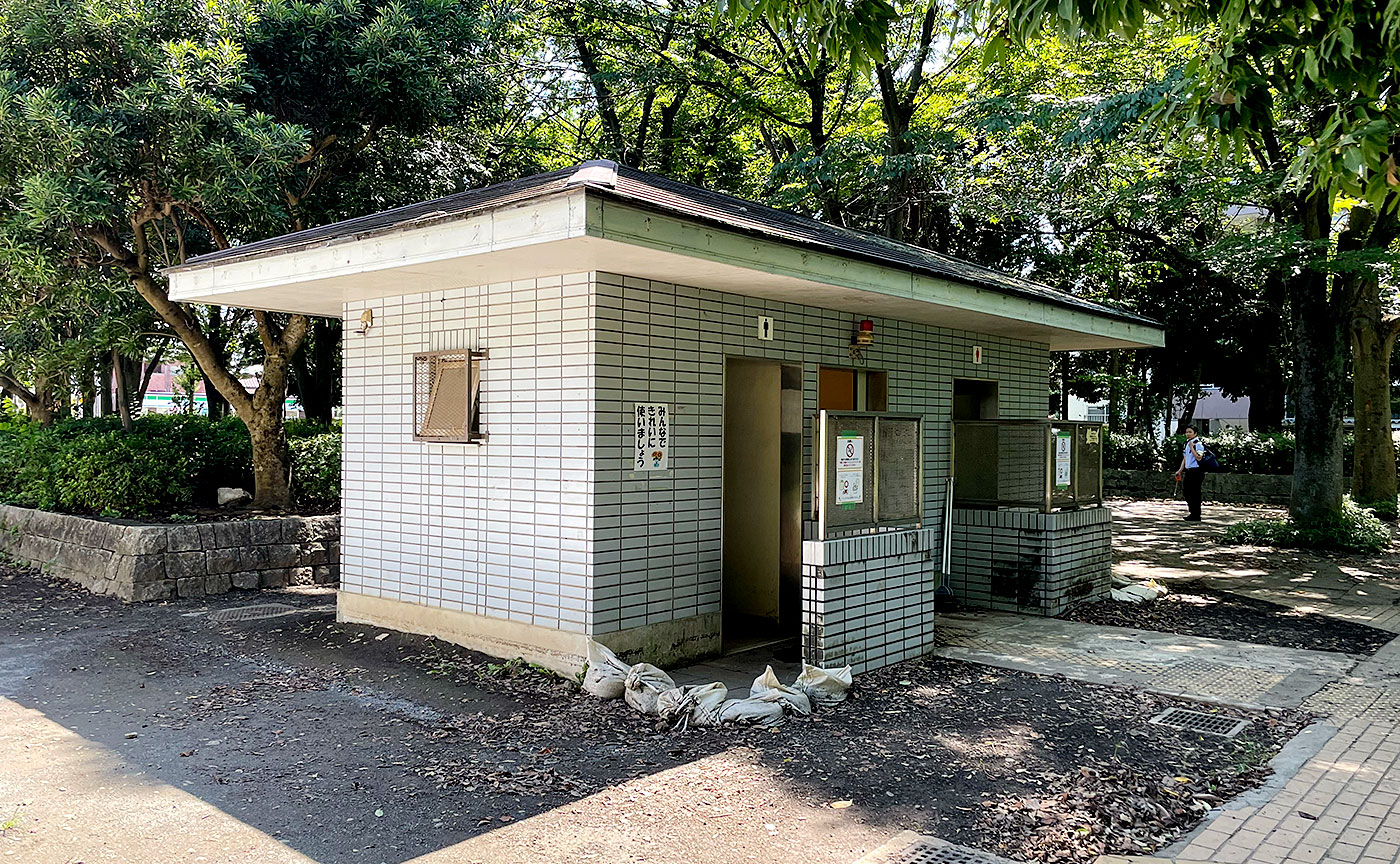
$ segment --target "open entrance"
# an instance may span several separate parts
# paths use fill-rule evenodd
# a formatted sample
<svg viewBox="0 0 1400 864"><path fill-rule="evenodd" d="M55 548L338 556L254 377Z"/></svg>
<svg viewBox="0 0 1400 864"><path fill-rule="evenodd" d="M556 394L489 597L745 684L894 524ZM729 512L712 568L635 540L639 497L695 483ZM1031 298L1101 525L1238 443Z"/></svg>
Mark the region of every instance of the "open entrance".
<svg viewBox="0 0 1400 864"><path fill-rule="evenodd" d="M801 624L801 566L802 394L801 367L745 358L727 358L724 389L722 582L723 650L728 653L788 641L795 647Z"/></svg>
<svg viewBox="0 0 1400 864"><path fill-rule="evenodd" d="M999 430L993 425L980 426L959 421L975 421L996 420L999 415L999 384L995 381L972 379L953 379L952 418L955 424L953 472L954 480L954 498L960 500L976 499L984 496L992 500L998 499L999 479Z"/></svg>

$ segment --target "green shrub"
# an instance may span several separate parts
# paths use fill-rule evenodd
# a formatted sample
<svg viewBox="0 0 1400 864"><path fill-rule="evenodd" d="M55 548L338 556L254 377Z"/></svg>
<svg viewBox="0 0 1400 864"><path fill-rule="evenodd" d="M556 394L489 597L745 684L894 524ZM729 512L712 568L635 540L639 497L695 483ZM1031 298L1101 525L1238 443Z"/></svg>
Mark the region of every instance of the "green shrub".
<svg viewBox="0 0 1400 864"><path fill-rule="evenodd" d="M1159 445L1152 434L1129 434L1120 432L1106 431L1103 458L1104 468L1151 471L1160 471L1164 469Z"/></svg>
<svg viewBox="0 0 1400 864"><path fill-rule="evenodd" d="M1378 552L1388 547L1392 539L1389 527L1371 511L1358 505L1348 497L1337 515L1318 524L1301 526L1291 520L1250 520L1229 527L1220 539L1221 543L1231 545L1261 545L1361 552Z"/></svg>
<svg viewBox="0 0 1400 864"><path fill-rule="evenodd" d="M138 516L215 504L217 489L224 485L252 489L251 446L246 426L235 417L215 422L195 415L146 415L135 419L131 432L123 432L118 417L66 421L47 428L30 423L0 423L0 502L80 514ZM339 431L325 424L301 424L295 430L303 436L291 438L294 490L301 490L307 505L322 508L334 505L339 496Z"/></svg>
<svg viewBox="0 0 1400 864"><path fill-rule="evenodd" d="M337 432L323 432L322 434L291 438L289 442L293 463L292 477L293 493L297 501L305 505L317 507L332 507L339 503L340 494L341 450L341 435Z"/></svg>
<svg viewBox="0 0 1400 864"><path fill-rule="evenodd" d="M1256 433L1234 428L1228 428L1216 435L1202 437L1208 448L1217 455L1225 472L1256 474L1291 474L1293 470L1294 452L1294 436L1290 433ZM1167 467L1174 469L1180 464L1186 440L1184 435L1169 436L1161 447Z"/></svg>
<svg viewBox="0 0 1400 864"><path fill-rule="evenodd" d="M315 420L294 418L286 421L284 426L286 436L290 439L302 438L330 434L339 434L341 430L341 422L338 418L328 423Z"/></svg>

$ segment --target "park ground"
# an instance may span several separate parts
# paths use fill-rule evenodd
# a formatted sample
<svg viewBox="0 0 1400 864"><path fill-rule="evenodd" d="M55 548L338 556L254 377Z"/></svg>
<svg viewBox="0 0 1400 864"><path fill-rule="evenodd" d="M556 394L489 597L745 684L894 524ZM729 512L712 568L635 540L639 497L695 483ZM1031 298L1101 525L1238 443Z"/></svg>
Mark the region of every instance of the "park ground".
<svg viewBox="0 0 1400 864"><path fill-rule="evenodd" d="M1086 606L1065 622L981 613L945 615L938 655L862 676L849 703L776 728L668 731L618 703L595 701L564 680L521 664L495 661L435 640L334 622L332 592L287 591L128 607L14 567L0 570L0 856L24 862L734 862L900 862L929 837L1010 859L1092 861L1101 853L1221 862L1395 861L1400 852L1400 646L1400 554L1358 557L1215 546L1211 538L1223 522L1260 515L1258 508L1215 508L1205 525L1184 525L1171 502L1116 503L1115 570L1168 582L1174 594L1151 607ZM1233 740L1184 732L1147 722L1173 706L1249 721ZM286 606L278 617L242 621L244 607L267 602Z"/></svg>

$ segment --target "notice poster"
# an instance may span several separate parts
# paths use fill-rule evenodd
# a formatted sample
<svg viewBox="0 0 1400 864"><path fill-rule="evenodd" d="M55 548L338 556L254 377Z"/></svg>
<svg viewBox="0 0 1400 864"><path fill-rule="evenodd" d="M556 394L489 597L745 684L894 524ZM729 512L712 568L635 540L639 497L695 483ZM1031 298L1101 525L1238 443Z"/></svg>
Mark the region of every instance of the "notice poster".
<svg viewBox="0 0 1400 864"><path fill-rule="evenodd" d="M1056 434L1054 455L1055 487L1060 488L1066 488L1071 484L1072 466L1073 432L1060 432Z"/></svg>
<svg viewBox="0 0 1400 864"><path fill-rule="evenodd" d="M637 471L652 471L667 470L669 466L669 444L670 438L668 405L635 403L635 456L632 467Z"/></svg>
<svg viewBox="0 0 1400 864"><path fill-rule="evenodd" d="M854 504L863 502L864 444L864 437L844 433L837 436L836 463L836 504Z"/></svg>

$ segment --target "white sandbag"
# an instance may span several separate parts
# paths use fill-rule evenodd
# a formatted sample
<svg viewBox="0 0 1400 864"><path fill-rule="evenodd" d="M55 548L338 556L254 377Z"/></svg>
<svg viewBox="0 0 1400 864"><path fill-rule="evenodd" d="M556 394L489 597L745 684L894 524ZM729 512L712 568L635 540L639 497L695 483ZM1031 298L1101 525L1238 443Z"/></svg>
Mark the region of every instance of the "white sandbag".
<svg viewBox="0 0 1400 864"><path fill-rule="evenodd" d="M722 682L715 682L708 685L697 687L693 693L695 704L691 712L691 723L696 726L705 727L719 726L721 722L720 717L721 710L728 697L727 687Z"/></svg>
<svg viewBox="0 0 1400 864"><path fill-rule="evenodd" d="M691 685L669 689L659 694L657 698L658 716L682 728L692 725L699 726L714 726L719 724L719 711L729 694L726 687L721 681L705 685Z"/></svg>
<svg viewBox="0 0 1400 864"><path fill-rule="evenodd" d="M768 701L776 701L785 706L790 714L805 716L812 714L812 706L809 697L799 689L782 684L770 665L766 667L765 672L755 679L750 689L750 698L762 698Z"/></svg>
<svg viewBox="0 0 1400 864"><path fill-rule="evenodd" d="M793 686L808 696L814 708L825 707L837 704L845 700L852 685L853 675L851 667L847 666L838 670L818 668L804 663L802 672Z"/></svg>
<svg viewBox="0 0 1400 864"><path fill-rule="evenodd" d="M780 702L766 700L762 698L750 697L746 699L735 699L724 702L719 711L719 721L724 725L774 727L786 722L787 713Z"/></svg>
<svg viewBox="0 0 1400 864"><path fill-rule="evenodd" d="M1129 592L1126 588L1111 588L1110 593L1111 599L1118 602L1123 602L1133 604L1139 604L1144 602L1144 598L1140 595Z"/></svg>
<svg viewBox="0 0 1400 864"><path fill-rule="evenodd" d="M1121 588L1111 588L1110 595L1112 599L1123 602L1136 603L1150 602L1158 599L1167 593L1167 589L1157 582L1150 580L1142 583L1137 583Z"/></svg>
<svg viewBox="0 0 1400 864"><path fill-rule="evenodd" d="M584 691L598 698L607 699L623 698L626 678L630 667L625 664L607 647L589 639L588 646L588 666L582 685Z"/></svg>
<svg viewBox="0 0 1400 864"><path fill-rule="evenodd" d="M624 697L628 705L648 716L656 716L658 710L657 699L661 692L675 688L674 681L662 670L650 664L640 663L630 668L626 677Z"/></svg>

